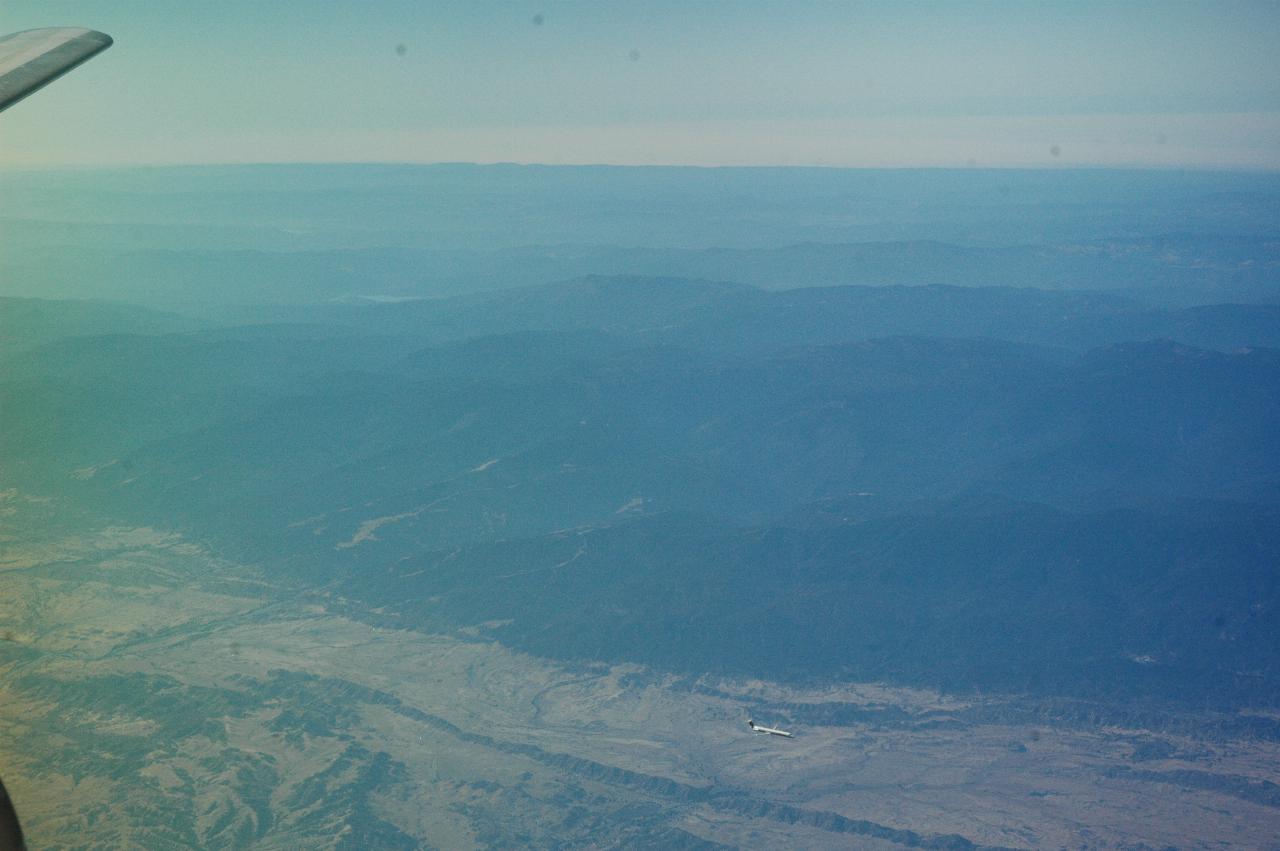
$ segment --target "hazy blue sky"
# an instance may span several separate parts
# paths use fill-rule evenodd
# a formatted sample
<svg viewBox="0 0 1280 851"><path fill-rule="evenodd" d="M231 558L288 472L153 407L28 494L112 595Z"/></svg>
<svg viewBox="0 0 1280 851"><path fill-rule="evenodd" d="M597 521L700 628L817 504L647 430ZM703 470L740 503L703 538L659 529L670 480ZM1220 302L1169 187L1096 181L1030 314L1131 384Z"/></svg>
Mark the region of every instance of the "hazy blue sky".
<svg viewBox="0 0 1280 851"><path fill-rule="evenodd" d="M915 165L1193 165L1280 168L1280 3L726 3L660 2L603 3L375 2L168 2L2 0L0 30L9 31L49 25L83 25L105 30L118 41L111 50L0 117L0 161L8 165L268 161L482 161L735 164Z"/></svg>

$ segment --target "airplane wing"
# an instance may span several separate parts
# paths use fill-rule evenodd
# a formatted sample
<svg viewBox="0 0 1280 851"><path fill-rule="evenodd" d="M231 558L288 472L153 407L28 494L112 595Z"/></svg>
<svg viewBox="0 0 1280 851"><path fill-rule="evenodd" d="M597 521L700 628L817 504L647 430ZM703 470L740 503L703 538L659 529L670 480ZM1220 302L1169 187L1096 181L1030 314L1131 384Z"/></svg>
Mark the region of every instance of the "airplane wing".
<svg viewBox="0 0 1280 851"><path fill-rule="evenodd" d="M103 33L85 28L58 27L28 30L11 34L0 38L0 112L113 44L111 37Z"/></svg>

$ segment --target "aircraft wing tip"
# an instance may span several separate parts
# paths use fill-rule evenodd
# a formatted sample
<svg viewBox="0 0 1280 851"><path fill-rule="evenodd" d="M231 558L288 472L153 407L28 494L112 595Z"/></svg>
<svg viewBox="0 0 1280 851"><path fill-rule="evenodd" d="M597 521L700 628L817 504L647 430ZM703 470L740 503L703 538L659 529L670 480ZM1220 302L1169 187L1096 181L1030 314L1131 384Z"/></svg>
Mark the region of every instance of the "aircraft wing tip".
<svg viewBox="0 0 1280 851"><path fill-rule="evenodd" d="M0 111L29 95L48 83L111 46L114 42L111 36L99 31L83 27L49 27L23 31L0 37Z"/></svg>

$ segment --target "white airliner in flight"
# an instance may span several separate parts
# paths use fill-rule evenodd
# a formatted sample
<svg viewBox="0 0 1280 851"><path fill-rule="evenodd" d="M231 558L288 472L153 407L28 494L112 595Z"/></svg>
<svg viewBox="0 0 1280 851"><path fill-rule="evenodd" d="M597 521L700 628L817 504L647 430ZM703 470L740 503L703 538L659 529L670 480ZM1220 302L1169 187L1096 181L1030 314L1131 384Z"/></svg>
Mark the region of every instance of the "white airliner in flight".
<svg viewBox="0 0 1280 851"><path fill-rule="evenodd" d="M751 730L757 733L761 733L774 735L789 738L794 738L794 733L775 728L758 725L752 720L748 719L747 723Z"/></svg>

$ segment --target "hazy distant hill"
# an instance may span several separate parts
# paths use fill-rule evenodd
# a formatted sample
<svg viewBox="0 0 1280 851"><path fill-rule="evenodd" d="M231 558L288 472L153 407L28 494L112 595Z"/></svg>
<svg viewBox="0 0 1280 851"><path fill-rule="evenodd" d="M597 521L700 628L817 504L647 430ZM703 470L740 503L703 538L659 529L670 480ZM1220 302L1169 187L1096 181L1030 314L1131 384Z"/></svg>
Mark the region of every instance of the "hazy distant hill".
<svg viewBox="0 0 1280 851"><path fill-rule="evenodd" d="M1154 310L1114 296L996 288L856 287L767 292L744 286L673 279L594 278L485 296L373 306L338 305L298 313L300 322L173 332L161 318L153 331L65 337L11 356L4 376L6 477L33 489L58 492L130 521L183 530L303 582L339 582L344 595L387 607L401 626L504 624L495 635L538 653L777 677L857 677L965 688L980 686L1075 694L1121 689L1137 694L1269 702L1280 698L1269 650L1280 637L1273 580L1280 478L1280 316L1267 305ZM113 327L110 310L85 329Z"/></svg>
<svg viewBox="0 0 1280 851"><path fill-rule="evenodd" d="M415 357L405 378L394 371L307 380L308 392L284 391L244 377L235 385L157 402L146 418L168 410L201 411L170 436L118 433L114 422L91 424L75 445L85 466L120 455L118 464L95 477L105 498L165 511L185 522L209 522L227 512L246 529L300 549L330 548L354 536L363 521L400 517L382 536L465 542L615 520L629 511L680 510L757 521L812 501L860 491L895 500L988 491L1072 508L1198 497L1274 500L1280 450L1272 424L1280 414L1280 361L1272 349L1227 356L1165 343L1102 350L1066 367L1019 345L902 338L728 360L675 349L636 349L593 356L594 340L565 355L571 340L495 339L489 357L450 358L459 371L446 374L437 358L425 378ZM186 380L157 374L151 391L163 399ZM491 368L526 354L530 373ZM287 524L316 514L330 518L290 534ZM351 521L330 515L357 508ZM28 439L48 440L37 428ZM428 503L448 510L420 511Z"/></svg>
<svg viewBox="0 0 1280 851"><path fill-rule="evenodd" d="M1273 175L1187 172L634 168L518 166L298 166L294 165L6 173L0 216L7 239L0 257L0 295L100 298L208 312L246 305L302 305L349 299L435 297L545 284L589 274L732 280L768 289L820 286L933 284L1125 291L1154 302L1181 305L1280 300L1280 182Z"/></svg>
<svg viewBox="0 0 1280 851"><path fill-rule="evenodd" d="M176 314L159 312L138 306L97 302L43 299L0 298L0 357L6 357L23 350L46 345L52 341L70 337L133 333L154 334L189 331L206 327L207 323Z"/></svg>
<svg viewBox="0 0 1280 851"><path fill-rule="evenodd" d="M1 217L51 224L55 234L23 233L25 243L67 245L66 223L143 228L132 232L133 245L174 249L249 248L284 250L397 246L484 251L528 245L604 245L658 248L778 248L799 243L895 242L923 240L968 245L1013 245L1148 238L1171 233L1237 238L1273 235L1280 206L1280 177L1265 173L1091 170L716 168L440 164L428 165L230 165L226 166L7 172ZM81 230L74 242L89 243Z"/></svg>
<svg viewBox="0 0 1280 851"><path fill-rule="evenodd" d="M906 287L822 287L770 292L723 282L626 276L595 276L551 285L472 296L389 305L339 306L272 312L271 316L301 316L320 323L347 325L369 332L409 334L434 343L528 330L559 331L603 330L631 336L646 345L671 345L721 351L766 351L784 346L817 345L895 335L1004 339L1077 351L1124 340L1171 338L1199 346L1229 350L1249 345L1280 346L1280 306L1224 304L1190 308L1154 308L1117 295L1077 291L1053 292L1032 288Z"/></svg>
<svg viewBox="0 0 1280 851"><path fill-rule="evenodd" d="M1280 640L1274 572L1280 461L1280 178L1229 173L349 166L269 166L7 174L0 215L8 235L0 266L4 295L93 296L114 303L0 299L1 485L59 496L135 524L177 530L305 586L328 583L402 627L487 627L506 642L550 656L636 660L671 669L801 678L858 677L938 686L1274 703L1280 696L1271 650Z"/></svg>
<svg viewBox="0 0 1280 851"><path fill-rule="evenodd" d="M1275 236L1230 239L1192 235L1164 235L1154 238L1009 246L975 246L926 241L794 244L776 248L693 249L588 245L535 245L497 250L440 250L397 247L293 251L233 250L134 250L56 247L13 251L0 258L6 295L104 298L170 308L209 311L247 305L295 305L427 298L541 286L583 276L677 277L735 281L770 290L854 285L891 286L947 285L1107 291L1128 294L1156 304L1190 305L1220 302L1280 302L1280 243Z"/></svg>

